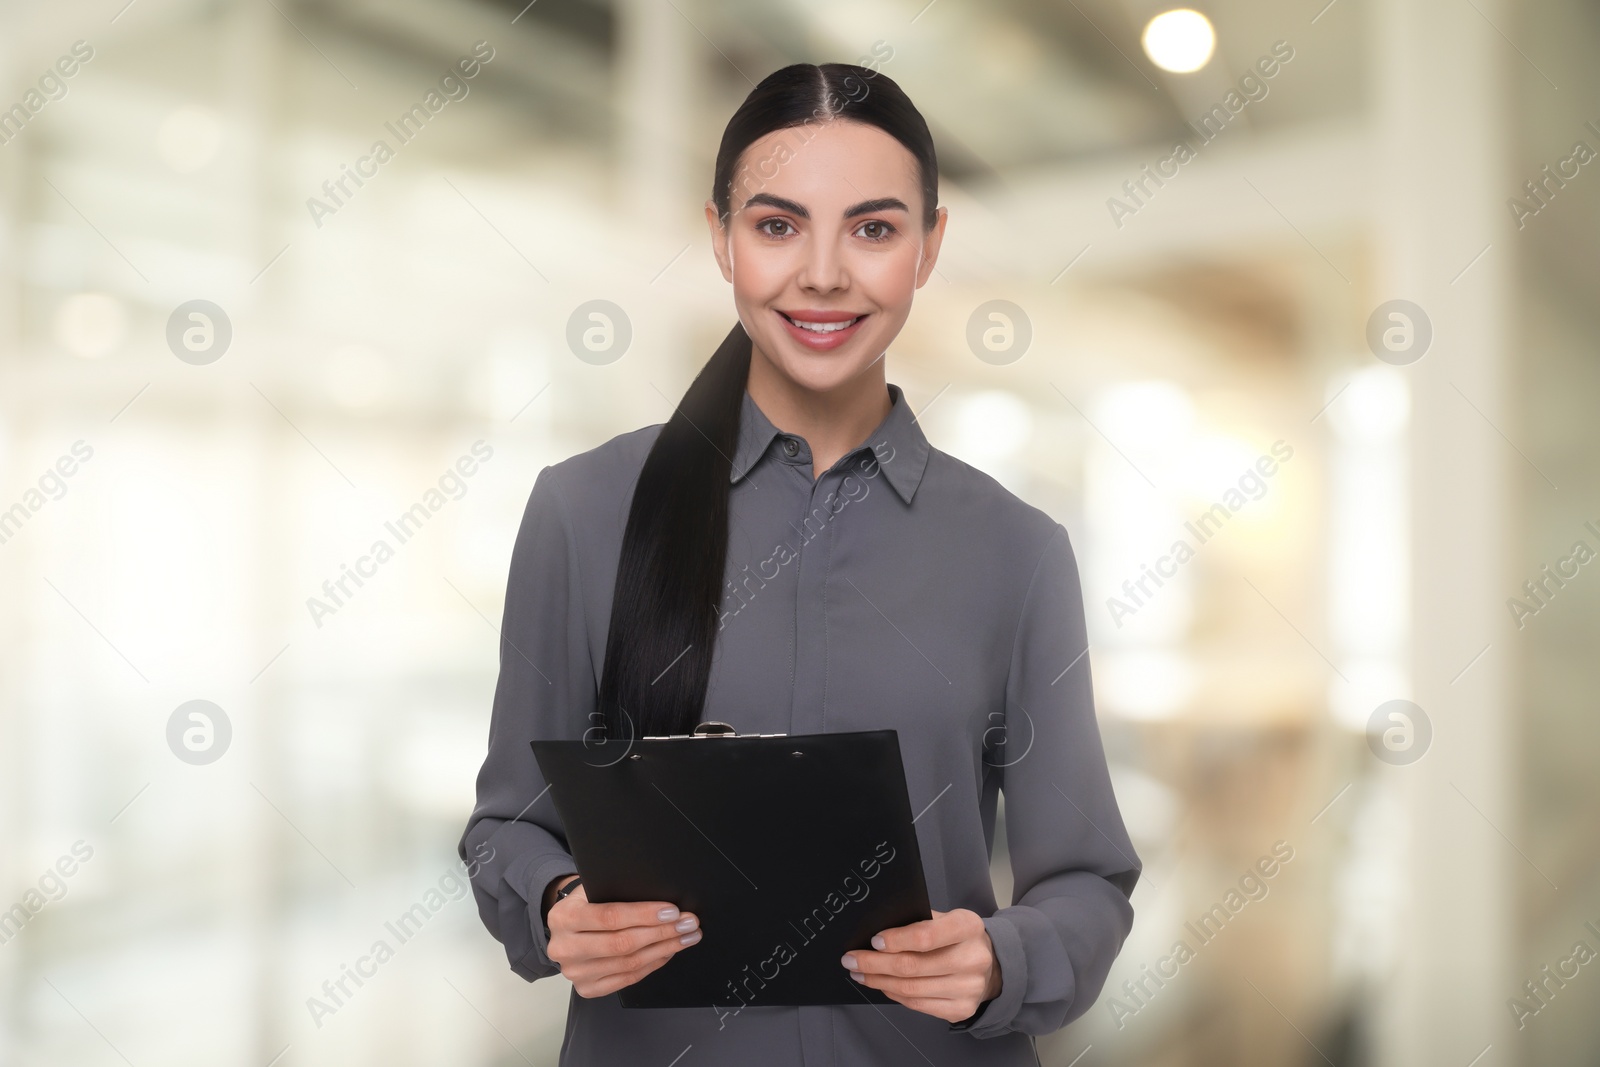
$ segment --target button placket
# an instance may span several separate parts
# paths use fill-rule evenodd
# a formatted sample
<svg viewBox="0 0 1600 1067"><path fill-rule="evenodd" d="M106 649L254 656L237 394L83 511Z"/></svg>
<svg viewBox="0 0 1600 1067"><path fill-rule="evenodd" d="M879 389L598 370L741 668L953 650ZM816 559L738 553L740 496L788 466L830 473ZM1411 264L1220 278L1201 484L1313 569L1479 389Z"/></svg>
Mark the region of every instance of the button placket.
<svg viewBox="0 0 1600 1067"><path fill-rule="evenodd" d="M801 539L797 580L795 686L791 715L792 731L801 733L822 732L825 717L827 645L827 585L831 563L832 515L819 503L826 499L833 477L825 474L806 485L798 498L803 510L794 526Z"/></svg>

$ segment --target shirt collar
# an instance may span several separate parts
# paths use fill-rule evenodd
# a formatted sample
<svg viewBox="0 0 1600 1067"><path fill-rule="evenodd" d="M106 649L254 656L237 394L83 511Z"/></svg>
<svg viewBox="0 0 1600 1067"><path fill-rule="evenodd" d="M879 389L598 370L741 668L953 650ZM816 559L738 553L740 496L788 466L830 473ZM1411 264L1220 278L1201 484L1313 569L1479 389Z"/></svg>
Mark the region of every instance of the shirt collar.
<svg viewBox="0 0 1600 1067"><path fill-rule="evenodd" d="M881 471L904 502L910 503L924 473L930 447L899 386L887 383L892 405L889 413L862 445L850 454L877 459ZM782 433L760 409L746 388L743 399L739 441L730 469L730 483L737 483L763 458L775 438Z"/></svg>

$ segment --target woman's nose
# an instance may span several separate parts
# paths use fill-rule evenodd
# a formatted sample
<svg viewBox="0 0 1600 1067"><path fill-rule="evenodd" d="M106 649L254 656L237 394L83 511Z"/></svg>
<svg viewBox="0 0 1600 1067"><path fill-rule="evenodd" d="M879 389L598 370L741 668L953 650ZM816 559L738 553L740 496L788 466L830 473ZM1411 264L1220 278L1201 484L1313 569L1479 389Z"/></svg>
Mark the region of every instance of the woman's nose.
<svg viewBox="0 0 1600 1067"><path fill-rule="evenodd" d="M842 288L847 284L847 276L843 259L835 245L827 241L813 241L809 247L797 281L801 287L823 292L827 292Z"/></svg>

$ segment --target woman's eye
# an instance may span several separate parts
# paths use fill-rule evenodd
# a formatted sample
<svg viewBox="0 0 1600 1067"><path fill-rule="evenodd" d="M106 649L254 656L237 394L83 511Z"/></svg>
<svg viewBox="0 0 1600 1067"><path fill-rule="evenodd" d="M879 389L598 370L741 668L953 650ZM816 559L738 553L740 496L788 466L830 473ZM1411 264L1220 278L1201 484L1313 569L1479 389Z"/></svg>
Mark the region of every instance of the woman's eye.
<svg viewBox="0 0 1600 1067"><path fill-rule="evenodd" d="M859 228L857 232L870 231L861 234L868 239L875 242L887 240L894 232L894 228L887 223L879 220L872 220L865 223Z"/></svg>
<svg viewBox="0 0 1600 1067"><path fill-rule="evenodd" d="M789 236L789 232L793 232L793 228L786 220L779 218L770 218L756 225L757 230L770 236L777 237ZM785 232L774 232L770 227L783 227Z"/></svg>

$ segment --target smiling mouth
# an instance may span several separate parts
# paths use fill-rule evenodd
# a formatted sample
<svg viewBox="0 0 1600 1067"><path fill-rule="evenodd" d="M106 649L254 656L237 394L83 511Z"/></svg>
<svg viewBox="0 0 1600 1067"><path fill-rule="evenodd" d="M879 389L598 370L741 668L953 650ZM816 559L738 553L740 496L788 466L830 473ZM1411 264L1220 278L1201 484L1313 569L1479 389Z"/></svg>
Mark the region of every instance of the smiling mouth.
<svg viewBox="0 0 1600 1067"><path fill-rule="evenodd" d="M798 320L787 314L780 311L778 313L784 317L790 324L813 333L822 334L832 333L847 329L855 325L867 316L859 315L845 320L834 322L821 322Z"/></svg>

